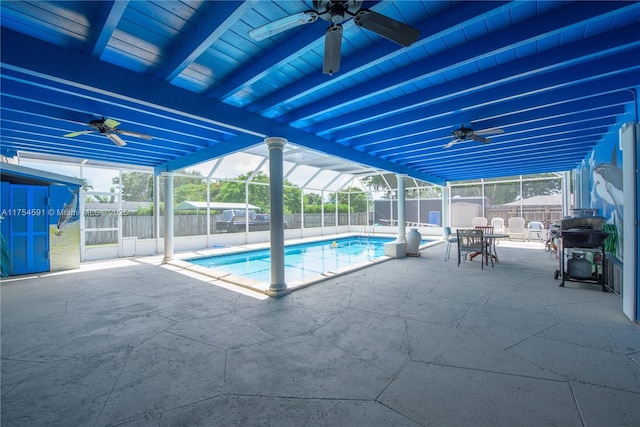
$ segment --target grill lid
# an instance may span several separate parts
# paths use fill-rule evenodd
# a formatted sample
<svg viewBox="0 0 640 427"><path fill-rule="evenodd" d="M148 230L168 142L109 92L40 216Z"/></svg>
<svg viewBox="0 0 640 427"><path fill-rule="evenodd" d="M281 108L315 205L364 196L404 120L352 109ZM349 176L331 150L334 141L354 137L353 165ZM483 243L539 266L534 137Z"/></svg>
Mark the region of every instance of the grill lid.
<svg viewBox="0 0 640 427"><path fill-rule="evenodd" d="M575 229L580 230L602 230L607 220L603 217L579 217L577 218L571 218L565 219L561 221L561 230L571 230Z"/></svg>

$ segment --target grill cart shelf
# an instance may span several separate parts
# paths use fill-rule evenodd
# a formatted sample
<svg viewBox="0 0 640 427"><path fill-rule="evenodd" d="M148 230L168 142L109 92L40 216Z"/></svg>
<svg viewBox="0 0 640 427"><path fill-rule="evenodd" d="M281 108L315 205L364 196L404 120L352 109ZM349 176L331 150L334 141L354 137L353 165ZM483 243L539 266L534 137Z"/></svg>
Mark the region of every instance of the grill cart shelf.
<svg viewBox="0 0 640 427"><path fill-rule="evenodd" d="M608 288L606 282L605 241L610 233L602 230L606 220L602 217L586 217L582 218L572 218L563 220L561 226L561 244L560 269L555 272L555 279L562 275L562 282L559 286L564 287L566 281L590 283L602 286L602 291L607 292ZM588 255L592 257L593 261L587 259Z"/></svg>

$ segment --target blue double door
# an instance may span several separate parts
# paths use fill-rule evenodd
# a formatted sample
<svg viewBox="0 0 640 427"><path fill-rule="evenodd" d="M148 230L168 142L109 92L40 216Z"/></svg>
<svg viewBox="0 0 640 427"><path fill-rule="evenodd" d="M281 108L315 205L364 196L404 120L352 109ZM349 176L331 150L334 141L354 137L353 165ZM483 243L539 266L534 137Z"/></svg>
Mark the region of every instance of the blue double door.
<svg viewBox="0 0 640 427"><path fill-rule="evenodd" d="M22 185L12 184L9 188L10 197L8 210L9 216L9 256L10 260L9 275L15 275L50 271L49 254L49 232L48 209L49 187L45 186Z"/></svg>

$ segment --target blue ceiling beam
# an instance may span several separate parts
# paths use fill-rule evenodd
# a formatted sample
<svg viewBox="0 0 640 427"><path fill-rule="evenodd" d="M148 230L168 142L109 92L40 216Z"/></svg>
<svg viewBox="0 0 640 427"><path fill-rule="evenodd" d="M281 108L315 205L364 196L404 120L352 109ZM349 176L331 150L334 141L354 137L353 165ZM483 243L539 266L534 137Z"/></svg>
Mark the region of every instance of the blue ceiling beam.
<svg viewBox="0 0 640 427"><path fill-rule="evenodd" d="M490 160L484 159L468 163L464 160L457 161L453 159L446 165L430 165L429 162L424 162L424 168L437 173L446 173L451 180L474 179L484 178L488 176L495 177L513 175L525 175L533 173L554 172L573 169L581 162L584 157L581 151L570 147L567 152L562 148L550 148L544 153L525 154L521 156L516 155L512 158L496 157ZM589 151L595 147L599 139L591 139L583 142L579 145ZM451 172L451 164L455 164L455 169ZM421 169L418 164L414 168ZM469 158L468 154L465 158Z"/></svg>
<svg viewBox="0 0 640 427"><path fill-rule="evenodd" d="M72 140L58 142L41 138L35 135L13 131L7 131L3 141L3 146L6 140L8 146L14 149L29 152L33 151L33 146L37 144L37 152L60 156L67 156L77 158L90 158L101 161L146 166L152 166L156 163L152 156L145 155L145 152L136 152L126 147L117 147L109 140L103 137L97 140L91 145L74 145ZM90 148L92 152L100 152L101 155L99 159L81 155L89 150Z"/></svg>
<svg viewBox="0 0 640 427"><path fill-rule="evenodd" d="M96 30L95 41L91 51L91 55L97 58L100 58L113 34L129 2L128 0L119 0L115 1L105 1L101 3L100 14L96 22L93 22L93 25Z"/></svg>
<svg viewBox="0 0 640 427"><path fill-rule="evenodd" d="M151 106L184 117L194 115L202 120L233 132L260 133L260 127L270 128L270 121L254 114L247 113L219 102L212 100L205 96L184 90L148 76L142 75L57 46L16 33L3 27L1 32L2 62L31 72L34 76L38 74L64 80L71 88L80 90L83 86L102 92L102 96L114 97L124 104L147 108ZM68 64L75 64L71 68Z"/></svg>
<svg viewBox="0 0 640 427"><path fill-rule="evenodd" d="M51 76L51 80L65 80L71 89L86 87L93 88L104 96L113 96L137 108L152 108L170 112L186 119L195 115L194 120L207 122L239 134L224 143L203 149L201 154L192 152L181 160L175 159L162 165L155 166L157 170L172 170L175 164L185 165L191 161L195 164L213 158L208 156L234 152L238 146L247 147L245 134L259 142L266 136L278 136L286 138L293 143L315 149L320 149L327 154L397 173L405 173L418 179L439 184L445 183L443 178L415 171L337 144L332 144L320 137L227 105L199 94L192 93L153 78L129 71L81 54L25 36L3 27L1 33L2 63L35 75ZM162 119L157 123L150 123L161 127ZM125 99L116 94L127 94Z"/></svg>
<svg viewBox="0 0 640 427"><path fill-rule="evenodd" d="M576 125L555 131L535 130L520 137L516 136L506 138L500 141L495 141L485 144L469 141L465 143L460 143L453 147L458 148L462 146L474 150L473 158L466 159L465 162L486 161L504 154L517 155L526 150L534 152L546 152L550 146L557 147L556 141L563 140L562 147L586 136L599 139L602 134L607 132L609 127L616 121L606 120L600 120L590 126L584 126ZM456 149L444 149L440 147L430 151L432 153L380 156L389 160L400 160L395 157L403 157L407 165L413 165L424 160L428 161L430 167L436 167L441 158L443 163L450 162L456 154Z"/></svg>
<svg viewBox="0 0 640 427"><path fill-rule="evenodd" d="M282 64L288 62L293 57L298 57L300 50L310 49L310 46L317 45L324 36L326 28L319 24L312 23L305 26L296 32L295 37L289 37L268 50L262 55L247 63L244 68L236 71L226 79L224 83L214 88L207 93L208 96L217 99L226 99L236 94L257 81L265 77Z"/></svg>
<svg viewBox="0 0 640 427"><path fill-rule="evenodd" d="M533 154L524 151L516 154L511 158L499 157L495 157L490 160L491 164L487 165L487 159L479 159L471 158L469 163L464 162L456 168L457 173L468 171L478 172L478 168L485 168L493 173L504 168L510 169L512 171L519 170L523 170L523 166L514 166L521 165L535 156L536 163L549 163L548 172L557 171L557 164L562 163L569 165L573 164L571 169L583 158L581 150L576 150L570 147L565 148L561 146L541 153L537 152ZM582 143L583 148L587 143L591 149L596 145L597 140L592 140L589 142ZM430 169L435 167L430 165Z"/></svg>
<svg viewBox="0 0 640 427"><path fill-rule="evenodd" d="M640 23L620 29L616 34L616 38L606 37L601 42L606 44L608 49L620 50L620 53L598 56L598 49L594 50L595 40L589 39L563 46L512 62L508 67L495 67L374 106L361 109L343 117L332 118L330 127L324 122L310 126L310 131L329 136L336 141L355 135L351 128L361 127L374 120L376 128L397 126L399 121L397 114L407 123L419 119L419 115L432 109L433 105L475 97L477 104L486 104L489 100L516 96L529 91L535 91L556 85L572 85L582 80L586 81L596 76L635 67L637 63L631 55L637 51L640 41L637 36L640 32ZM452 111L465 107L464 103L458 103ZM581 55L585 55L584 60L576 61Z"/></svg>
<svg viewBox="0 0 640 427"><path fill-rule="evenodd" d="M251 2L217 1L219 2L212 2L212 6L199 24L193 30L189 32L176 48L172 51L166 61L158 68L154 74L156 78L169 82L173 81L176 77L201 55L234 24L242 17L251 6Z"/></svg>
<svg viewBox="0 0 640 427"><path fill-rule="evenodd" d="M416 133L431 126L441 126L448 123L452 130L460 124L472 122L480 116L496 116L515 111L533 109L558 103L571 101L623 90L640 84L639 65L633 65L635 58L630 51L628 56L620 55L610 62L604 59L598 64L585 64L568 68L561 74L541 75L503 85L500 89L480 91L439 102L435 102L425 107L417 107L402 113L403 124L390 117L379 119L375 122L375 127L365 123L354 128L336 132L332 137L349 145L396 137L399 133L408 134ZM590 72L598 73L590 65L599 69L606 76L601 78L590 78Z"/></svg>
<svg viewBox="0 0 640 427"><path fill-rule="evenodd" d="M515 49L522 45L532 43L552 35L560 36L563 27L577 23L583 24L603 18L599 16L593 17L594 12L601 14L620 8L620 4L612 2L596 2L588 8L578 2L532 18L513 27L509 27L481 38L469 42L435 56L428 57L419 62L412 64L399 72L384 75L372 80L366 85L352 88L342 93L337 93L329 99L314 102L282 116L279 120L286 122L295 122L299 120L312 123L315 117L326 116L342 109L347 105L357 103L359 99L375 96L380 93L402 87L412 88L415 83L429 78L448 69L471 63L479 58L496 55L505 51ZM377 88L375 92L370 91L372 87ZM473 57L468 56L470 52L474 53ZM568 54L569 58L576 54Z"/></svg>
<svg viewBox="0 0 640 427"><path fill-rule="evenodd" d="M302 99L309 93L323 88L327 86L339 84L341 80L346 80L390 55L399 53L398 46L393 44L383 44L357 53L359 54L341 58L341 72L331 77L326 76L319 72L308 76L277 91L247 107L251 111L262 112L282 104ZM503 2L461 2L426 20L416 25L421 34L420 39L411 48L419 48L435 38L441 37L443 32L447 32L459 27L464 23L471 23L480 22L493 15L503 13L516 5L515 3Z"/></svg>
<svg viewBox="0 0 640 427"><path fill-rule="evenodd" d="M83 149L87 154L91 152L92 144L96 141L102 142L103 137L97 133L86 134L72 138L64 138L63 135L71 131L89 129L89 127L78 123L71 123L70 126L65 126L65 122L39 114L36 110L30 111L18 111L2 107L2 128L24 132L36 132L48 141L55 141L60 144L68 143ZM163 162L189 153L208 145L198 144L189 144L189 139L171 140L169 144L167 139L154 133L151 141L130 136L123 136L124 140L128 143L127 147L144 151L149 158L153 158L158 162ZM141 131L138 127L126 123L119 126L124 129L134 131ZM11 102L13 108L15 103ZM146 129L141 129L146 132Z"/></svg>
<svg viewBox="0 0 640 427"><path fill-rule="evenodd" d="M293 36L281 39L277 45L271 47L265 53L249 63L243 68L235 72L221 85L211 90L208 94L211 98L224 99L231 97L257 81L268 75L282 64L290 61L292 57L300 57L300 51L310 50L323 43L327 25L321 25L325 21L321 21L298 27ZM364 3L362 8L371 8L380 1L369 1L367 7ZM249 111L260 112L255 107ZM351 20L344 25L353 25ZM381 53L378 49L377 54Z"/></svg>
<svg viewBox="0 0 640 427"><path fill-rule="evenodd" d="M493 127L500 127L508 132L520 129L528 129L532 127L553 124L560 124L565 121L586 120L602 117L611 117L624 113L625 108L623 103L603 106L599 103L596 107L581 109L577 101L525 112L518 115L518 120L511 119L507 121L503 119L501 123L489 126L478 126L472 122L471 126L476 130L489 129ZM353 148L378 155L386 151L393 151L400 145L411 148L415 146L432 144L436 142L440 145L443 141L448 142L452 137L452 127L448 126L446 128L429 131L412 136L390 140L382 140L359 146Z"/></svg>
<svg viewBox="0 0 640 427"><path fill-rule="evenodd" d="M130 105L118 103L117 100L102 99L98 93L78 91L59 83L51 82L51 86L43 86L47 82L35 84L38 78L31 82L24 80L10 80L19 73L12 70L5 70L2 79L4 83L3 96L12 100L8 104L14 109L38 114L42 116L46 115L73 122L66 125L68 132L82 125L87 125L90 120L102 117L112 118L121 122L132 130L148 133L155 137L163 137L169 140L179 140L178 144L205 146L228 139L235 134L226 130L215 127L203 122L199 123L194 120L188 122L180 116L150 107L143 111ZM200 136L193 137L194 129L199 129ZM131 129L134 125L139 129Z"/></svg>
<svg viewBox="0 0 640 427"><path fill-rule="evenodd" d="M634 99L633 94L628 91L617 91L574 101L569 101L559 104L533 109L528 109L521 111L513 111L497 116L491 116L472 121L471 125L479 129L488 129L502 126L505 124L515 123L519 124L524 123L529 123L547 120L556 117L564 117L585 114L590 117L590 113L597 114L599 110L603 114L609 114L609 111L618 111L623 112L626 104L633 103Z"/></svg>
<svg viewBox="0 0 640 427"><path fill-rule="evenodd" d="M520 122L511 121L507 126L500 126L507 133L489 137L496 141L507 139L514 134L533 131L540 128L550 129L552 127L557 127L567 125L574 123L586 123L590 121L606 118L611 119L615 122L615 117L624 113L624 105L617 105L604 108L596 108L584 111L571 111L566 108L563 109L564 113L546 117L541 114L536 119L531 121L527 120ZM427 134L413 138L406 138L401 141L394 140L394 141L377 144L370 144L364 147L357 147L373 155L385 155L385 152L417 152L422 149L435 146L441 148L445 143L450 141L453 137L449 128L446 133L440 132L428 133L429 139L426 139ZM485 127L479 128L474 126L475 130L486 129Z"/></svg>

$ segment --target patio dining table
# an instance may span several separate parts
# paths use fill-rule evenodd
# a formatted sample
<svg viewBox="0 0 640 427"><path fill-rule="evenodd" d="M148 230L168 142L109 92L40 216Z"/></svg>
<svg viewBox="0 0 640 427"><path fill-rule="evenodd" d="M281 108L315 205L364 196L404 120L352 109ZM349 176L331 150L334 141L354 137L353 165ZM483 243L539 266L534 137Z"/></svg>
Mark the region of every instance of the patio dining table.
<svg viewBox="0 0 640 427"><path fill-rule="evenodd" d="M491 255L493 259L497 262L499 262L496 249L495 241L498 239L509 238L508 234L502 233L491 233L487 234L483 234L483 240L491 240L493 249ZM480 252L476 252L469 255L469 258L472 259L481 253Z"/></svg>

